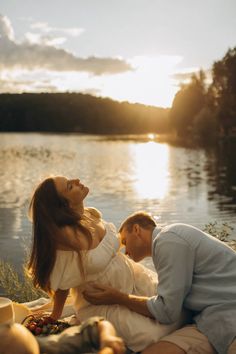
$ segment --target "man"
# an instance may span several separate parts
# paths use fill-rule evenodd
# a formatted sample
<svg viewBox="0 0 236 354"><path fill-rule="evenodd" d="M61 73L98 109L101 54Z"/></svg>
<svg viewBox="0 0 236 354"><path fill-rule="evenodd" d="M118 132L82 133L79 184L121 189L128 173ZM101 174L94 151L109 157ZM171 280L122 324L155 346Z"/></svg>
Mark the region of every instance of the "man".
<svg viewBox="0 0 236 354"><path fill-rule="evenodd" d="M99 354L121 354L125 353L125 348L122 339L116 336L113 326L109 322L97 317L93 317L80 326L72 326L65 330L60 334L43 337L33 336L30 331L23 326L17 323L12 325L4 324L0 325L0 354L75 354L82 353L99 352Z"/></svg>
<svg viewBox="0 0 236 354"><path fill-rule="evenodd" d="M148 256L152 256L153 262L158 275L158 281L157 296L150 298L142 297L126 294L111 288L94 285L84 293L86 299L95 304L118 304L123 305L134 311L153 318L164 324L170 324L177 320L183 307L193 312L193 324L176 331L162 339L156 344L146 349L143 353L176 354L193 353L204 354L218 354L236 353L236 253L229 247L222 242L192 226L184 224L175 224L167 226L161 229L157 227L154 221L148 213L139 212L132 215L125 220L120 229L121 242L126 246L126 252L133 260L137 262Z"/></svg>

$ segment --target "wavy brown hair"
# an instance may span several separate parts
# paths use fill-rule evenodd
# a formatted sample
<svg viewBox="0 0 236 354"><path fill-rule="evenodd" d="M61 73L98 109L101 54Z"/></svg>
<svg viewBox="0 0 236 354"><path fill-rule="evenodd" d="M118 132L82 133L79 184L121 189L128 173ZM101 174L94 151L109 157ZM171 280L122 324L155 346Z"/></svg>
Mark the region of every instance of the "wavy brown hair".
<svg viewBox="0 0 236 354"><path fill-rule="evenodd" d="M29 216L31 217L33 225L32 230L33 238L33 242L29 261L27 267L28 273L32 278L34 286L38 287L50 293L50 275L53 269L56 259L56 252L58 243L60 243L60 236L62 236L62 228L66 226L72 227L75 231L78 230L86 235L90 246L91 245L92 239L91 232L86 227L81 224L81 216L74 212L66 198L63 197L58 194L53 178L50 177L41 182L35 190L30 203L29 210ZM78 251L80 268L82 274L84 277L84 271L80 253Z"/></svg>

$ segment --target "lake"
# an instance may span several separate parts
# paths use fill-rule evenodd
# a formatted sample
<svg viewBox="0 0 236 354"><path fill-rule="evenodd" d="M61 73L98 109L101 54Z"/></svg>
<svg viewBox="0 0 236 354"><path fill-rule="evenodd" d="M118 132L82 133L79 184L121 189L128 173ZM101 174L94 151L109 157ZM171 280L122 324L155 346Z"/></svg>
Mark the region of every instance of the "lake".
<svg viewBox="0 0 236 354"><path fill-rule="evenodd" d="M131 213L138 210L146 210L154 215L159 224L164 225L177 222L185 222L201 228L207 223L216 221L220 223L227 222L236 229L236 160L234 156L236 146L235 142L221 143L216 149L196 149L173 146L159 142L159 137L151 134L143 136L121 136L67 135L26 133L1 133L0 141L0 258L12 262L18 269L25 257L25 249L30 246L31 234L31 224L27 217L27 211L31 194L34 188L41 179L50 175L65 175L71 178L78 177L91 189L86 201L86 205L96 207L102 212L105 219L112 222L118 227L122 220Z"/></svg>

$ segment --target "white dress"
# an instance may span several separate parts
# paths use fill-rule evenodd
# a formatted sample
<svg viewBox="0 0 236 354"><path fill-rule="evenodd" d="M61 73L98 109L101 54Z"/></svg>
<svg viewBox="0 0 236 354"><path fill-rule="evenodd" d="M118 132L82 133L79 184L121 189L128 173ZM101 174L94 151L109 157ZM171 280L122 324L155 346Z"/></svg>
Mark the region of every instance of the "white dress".
<svg viewBox="0 0 236 354"><path fill-rule="evenodd" d="M178 328L183 324L184 318L172 325L162 325L156 321L129 310L128 308L118 305L103 305L97 306L89 304L82 296L82 292L86 283L93 281L99 284L109 285L126 293L144 296L155 296L157 287L157 278L155 273L138 263L133 262L129 258L119 251L119 242L114 224L104 222L106 233L104 237L97 247L83 253L83 260L86 273L86 280L84 281L81 276L78 259L78 254L74 251L66 251L58 250L55 264L50 279L52 290L62 289L63 290L71 288L72 295L74 298L74 306L78 320L83 321L92 316L102 316L111 322L114 326L119 336L123 338L127 346L134 351L141 351L149 345L158 341L160 338Z"/></svg>

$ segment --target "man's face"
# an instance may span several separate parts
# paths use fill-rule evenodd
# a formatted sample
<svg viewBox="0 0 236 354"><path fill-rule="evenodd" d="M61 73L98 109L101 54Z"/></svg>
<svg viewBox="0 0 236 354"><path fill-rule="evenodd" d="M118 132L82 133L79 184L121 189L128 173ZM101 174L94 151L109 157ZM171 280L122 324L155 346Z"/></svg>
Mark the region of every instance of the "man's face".
<svg viewBox="0 0 236 354"><path fill-rule="evenodd" d="M139 225L135 224L132 229L133 230L129 231L125 228L121 231L120 235L121 239L121 243L126 246L126 254L132 259L136 262L138 262L141 260L145 257L143 250L144 250L144 243L141 237L141 234L142 230Z"/></svg>

